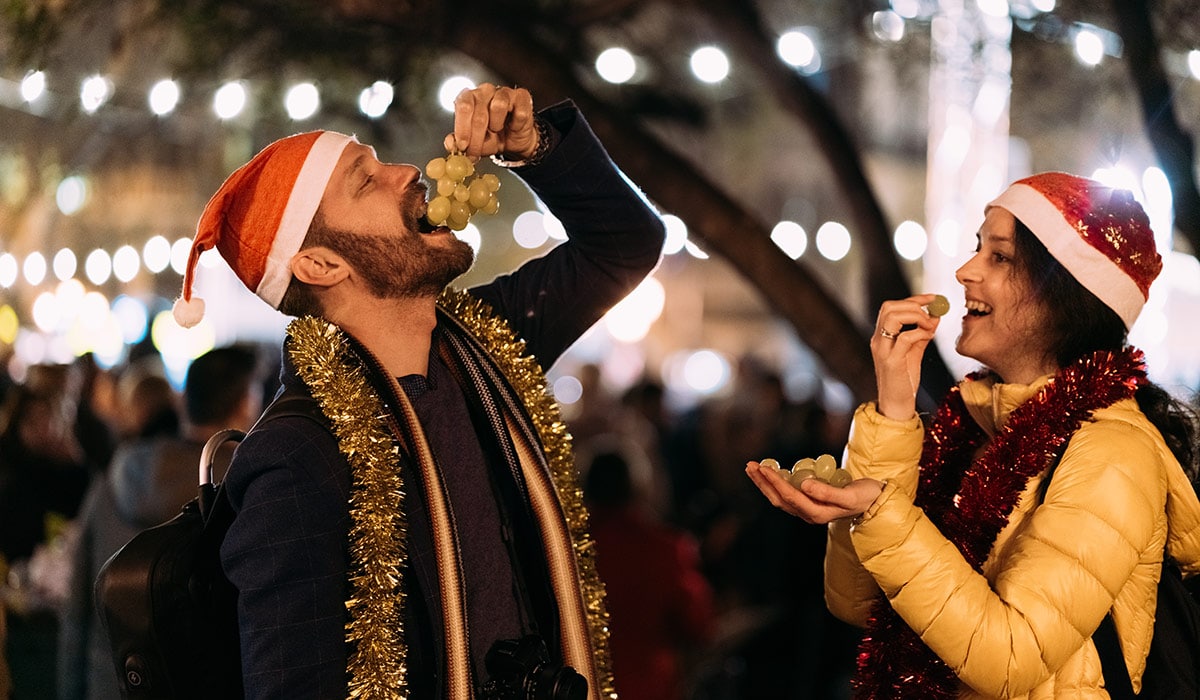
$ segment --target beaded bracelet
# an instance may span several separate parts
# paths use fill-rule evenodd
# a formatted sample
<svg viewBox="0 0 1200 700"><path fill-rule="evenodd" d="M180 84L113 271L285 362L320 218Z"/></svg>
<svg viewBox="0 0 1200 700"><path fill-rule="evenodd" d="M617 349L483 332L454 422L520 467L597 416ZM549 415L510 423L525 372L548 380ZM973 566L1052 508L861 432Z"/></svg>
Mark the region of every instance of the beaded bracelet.
<svg viewBox="0 0 1200 700"><path fill-rule="evenodd" d="M491 156L492 160L496 165L507 168L514 168L537 165L542 161L552 148L555 142L550 124L539 116L534 116L534 125L538 135L538 144L534 151L529 157L519 160L506 160L497 155Z"/></svg>

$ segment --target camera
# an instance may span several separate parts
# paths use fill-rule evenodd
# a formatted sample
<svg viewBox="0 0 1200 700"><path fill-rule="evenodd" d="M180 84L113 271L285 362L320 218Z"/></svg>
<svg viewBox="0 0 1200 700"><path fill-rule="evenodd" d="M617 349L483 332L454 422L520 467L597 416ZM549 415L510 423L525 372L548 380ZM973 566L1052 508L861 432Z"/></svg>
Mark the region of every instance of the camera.
<svg viewBox="0 0 1200 700"><path fill-rule="evenodd" d="M519 639L500 640L494 643L485 656L485 667L490 677L483 687L483 696L489 700L587 700L587 680L572 667L551 662L546 643L538 635L529 635Z"/></svg>

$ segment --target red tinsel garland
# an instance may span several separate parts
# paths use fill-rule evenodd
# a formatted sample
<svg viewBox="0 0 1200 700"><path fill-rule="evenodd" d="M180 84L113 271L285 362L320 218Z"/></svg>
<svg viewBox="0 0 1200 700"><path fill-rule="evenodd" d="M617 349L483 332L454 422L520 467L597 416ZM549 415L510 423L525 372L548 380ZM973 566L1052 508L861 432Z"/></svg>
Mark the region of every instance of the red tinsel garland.
<svg viewBox="0 0 1200 700"><path fill-rule="evenodd" d="M1130 347L1121 352L1103 351L1088 355L1057 373L1036 395L1014 410L977 461L971 460L987 437L967 413L959 387L954 387L938 410L925 436L916 503L978 572L1030 479L1042 473L1065 447L1068 440L1095 411L1132 396L1147 380L1143 352ZM856 700L936 699L957 697L959 682L952 670L930 650L881 596L874 604L857 656L857 672L852 684ZM970 382L986 376L982 371L967 378Z"/></svg>

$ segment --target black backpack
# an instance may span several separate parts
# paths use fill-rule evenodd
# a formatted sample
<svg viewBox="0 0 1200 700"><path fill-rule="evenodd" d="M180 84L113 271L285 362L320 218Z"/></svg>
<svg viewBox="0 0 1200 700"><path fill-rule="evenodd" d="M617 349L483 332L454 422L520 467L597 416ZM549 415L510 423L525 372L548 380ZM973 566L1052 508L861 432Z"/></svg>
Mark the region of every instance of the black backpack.
<svg viewBox="0 0 1200 700"><path fill-rule="evenodd" d="M1200 700L1200 600L1197 596L1200 580L1196 577L1187 582L1182 579L1179 568L1165 559L1158 588L1153 635L1142 680L1141 694L1134 694L1111 616L1107 615L1093 636L1102 664L1106 688L1114 700L1144 700L1149 699Z"/></svg>
<svg viewBox="0 0 1200 700"><path fill-rule="evenodd" d="M214 698L232 699L243 697L237 612L237 591L222 573L219 547L235 515L223 488L212 480L212 464L219 447L229 441L241 442L245 433L227 429L212 436L204 447L199 468L199 494L171 520L138 533L102 566L95 582L96 607L109 642L123 698L127 700ZM301 415L321 420L316 403L305 395L288 392L277 398L255 424L286 415Z"/></svg>
<svg viewBox="0 0 1200 700"><path fill-rule="evenodd" d="M1200 700L1200 575L1185 581L1178 566L1167 558L1165 552L1158 585L1153 634L1142 678L1142 688L1139 694L1134 693L1111 613L1106 615L1092 637L1100 659L1106 689L1113 700ZM1065 449L1064 446L1056 456L1040 488L1043 499Z"/></svg>

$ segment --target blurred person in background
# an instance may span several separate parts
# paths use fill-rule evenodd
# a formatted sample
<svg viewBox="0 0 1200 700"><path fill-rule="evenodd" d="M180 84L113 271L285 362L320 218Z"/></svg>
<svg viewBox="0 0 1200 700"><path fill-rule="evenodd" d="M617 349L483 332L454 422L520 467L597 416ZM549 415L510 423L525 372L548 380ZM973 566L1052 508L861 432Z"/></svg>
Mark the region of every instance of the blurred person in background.
<svg viewBox="0 0 1200 700"><path fill-rule="evenodd" d="M181 422L179 403L179 395L166 377L161 358L156 355L145 355L128 365L119 375L116 386L116 412L114 420L118 442L162 436L178 436Z"/></svg>
<svg viewBox="0 0 1200 700"><path fill-rule="evenodd" d="M90 352L77 358L73 364L73 371L77 378L77 389L75 394L78 398L74 431L90 466L101 469L107 468L116 446L117 436L114 429L115 411L113 407L116 380L112 372L99 367Z"/></svg>
<svg viewBox="0 0 1200 700"><path fill-rule="evenodd" d="M585 465L584 495L591 514L591 525L597 548L597 566L606 587L612 623L610 644L618 691L623 700L681 700L684 696L689 653L698 653L712 640L715 626L713 591L701 572L697 542L689 535L665 524L647 504L652 478L650 464L616 442L606 445L600 440L597 451Z"/></svg>
<svg viewBox="0 0 1200 700"><path fill-rule="evenodd" d="M165 522L179 513L183 505L198 495L198 467L204 445L211 436L225 428L247 431L261 411L258 356L252 349L236 346L214 349L195 359L187 371L183 393L183 428L180 434L160 433L124 442L118 449L106 474L91 483L77 522L69 595L62 615L58 662L59 700L119 700L121 693L109 645L93 602L93 585L100 568L109 557L141 530ZM147 413L150 425L161 410ZM213 477L218 482L224 474L218 470ZM219 465L228 463L229 453Z"/></svg>
<svg viewBox="0 0 1200 700"><path fill-rule="evenodd" d="M22 698L54 698L52 684L46 681L53 676L57 628L56 607L62 603L67 522L77 514L92 470L74 433L77 385L67 365L36 365L29 368L23 383L11 390L0 412L0 568L7 571L0 593L7 615L6 651L15 696Z"/></svg>

